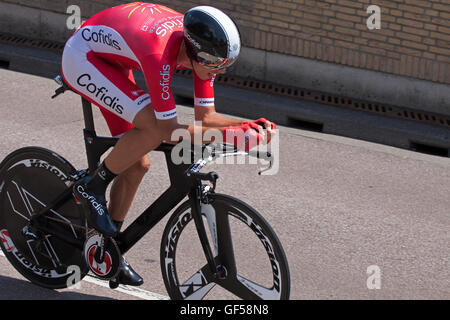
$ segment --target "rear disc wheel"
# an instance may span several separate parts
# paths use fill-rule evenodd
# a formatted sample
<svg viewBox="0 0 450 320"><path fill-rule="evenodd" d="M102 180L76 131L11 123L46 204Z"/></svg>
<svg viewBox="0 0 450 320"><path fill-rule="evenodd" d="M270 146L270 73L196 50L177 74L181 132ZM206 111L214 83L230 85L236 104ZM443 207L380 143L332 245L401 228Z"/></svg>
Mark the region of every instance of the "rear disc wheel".
<svg viewBox="0 0 450 320"><path fill-rule="evenodd" d="M65 288L74 284L82 279L88 273L88 268L83 258L82 247L78 248L51 234L42 234L38 240L27 238L22 234L22 230L29 222L32 213L38 211L52 202L55 197L71 186L70 174L75 173L75 168L59 155L47 149L35 147L28 147L17 150L6 157L0 165L0 237L2 250L9 261L19 273L32 282L40 286L53 289ZM71 196L67 201L44 216L39 218L47 228L83 243L86 235L85 221L81 206L77 205Z"/></svg>

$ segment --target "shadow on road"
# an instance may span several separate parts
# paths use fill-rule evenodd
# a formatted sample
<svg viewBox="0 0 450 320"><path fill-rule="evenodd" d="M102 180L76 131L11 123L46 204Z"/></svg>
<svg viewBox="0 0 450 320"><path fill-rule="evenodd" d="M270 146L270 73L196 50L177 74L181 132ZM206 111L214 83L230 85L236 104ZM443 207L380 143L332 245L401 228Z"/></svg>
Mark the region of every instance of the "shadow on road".
<svg viewBox="0 0 450 320"><path fill-rule="evenodd" d="M2 288L0 291L0 300L114 300L110 298L76 292L72 291L58 292L59 291L39 287L27 281L0 275L0 287Z"/></svg>

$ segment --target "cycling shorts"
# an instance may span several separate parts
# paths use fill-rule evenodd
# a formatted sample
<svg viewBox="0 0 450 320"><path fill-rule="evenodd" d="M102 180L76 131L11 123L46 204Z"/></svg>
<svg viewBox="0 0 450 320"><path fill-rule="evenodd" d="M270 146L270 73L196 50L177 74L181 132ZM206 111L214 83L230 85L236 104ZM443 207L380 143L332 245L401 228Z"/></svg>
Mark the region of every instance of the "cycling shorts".
<svg viewBox="0 0 450 320"><path fill-rule="evenodd" d="M62 58L62 74L64 79L69 86L83 97L99 107L101 112L105 119L110 130L112 136L119 136L133 127L132 123L137 113L146 106L151 103L150 95L136 85L131 69L124 68L106 61L91 49L88 42L83 39L80 32L76 32L68 41L65 46Z"/></svg>

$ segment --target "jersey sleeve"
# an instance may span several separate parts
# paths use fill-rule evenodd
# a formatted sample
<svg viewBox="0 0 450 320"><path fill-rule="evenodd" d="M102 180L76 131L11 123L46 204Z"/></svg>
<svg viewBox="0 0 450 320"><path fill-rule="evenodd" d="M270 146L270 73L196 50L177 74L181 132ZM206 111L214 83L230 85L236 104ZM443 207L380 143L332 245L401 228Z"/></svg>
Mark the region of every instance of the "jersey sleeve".
<svg viewBox="0 0 450 320"><path fill-rule="evenodd" d="M215 75L207 80L203 80L199 78L195 72L193 72L194 90L194 106L207 107L214 106L214 89L213 84L214 86Z"/></svg>
<svg viewBox="0 0 450 320"><path fill-rule="evenodd" d="M152 55L147 58L143 64L144 74L148 88L151 100L154 110L156 118L160 120L165 120L173 118L177 116L176 111L176 106L173 94L171 89L171 85L173 77L173 73L175 66L170 63L169 59L165 59L162 55Z"/></svg>

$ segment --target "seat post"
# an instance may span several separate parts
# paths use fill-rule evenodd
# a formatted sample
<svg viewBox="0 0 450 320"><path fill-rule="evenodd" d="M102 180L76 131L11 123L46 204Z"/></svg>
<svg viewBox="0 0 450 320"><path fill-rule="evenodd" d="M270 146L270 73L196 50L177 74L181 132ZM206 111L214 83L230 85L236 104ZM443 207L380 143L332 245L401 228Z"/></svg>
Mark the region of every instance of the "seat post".
<svg viewBox="0 0 450 320"><path fill-rule="evenodd" d="M116 144L119 138L109 137L97 136L95 129L91 102L86 99L82 97L83 116L84 116L85 127L83 131L84 135L85 144L88 166L90 172L94 172L99 165L101 160L101 157L105 152Z"/></svg>
<svg viewBox="0 0 450 320"><path fill-rule="evenodd" d="M84 122L85 122L84 135L85 145L87 158L89 171L92 172L96 169L99 164L101 154L98 153L95 146L97 137L96 135L94 122L93 118L92 105L86 98L81 97L82 103Z"/></svg>
<svg viewBox="0 0 450 320"><path fill-rule="evenodd" d="M82 101L83 113L85 125L85 129L89 131L94 134L95 134L95 128L93 119L92 106L90 102L84 98L82 96Z"/></svg>

